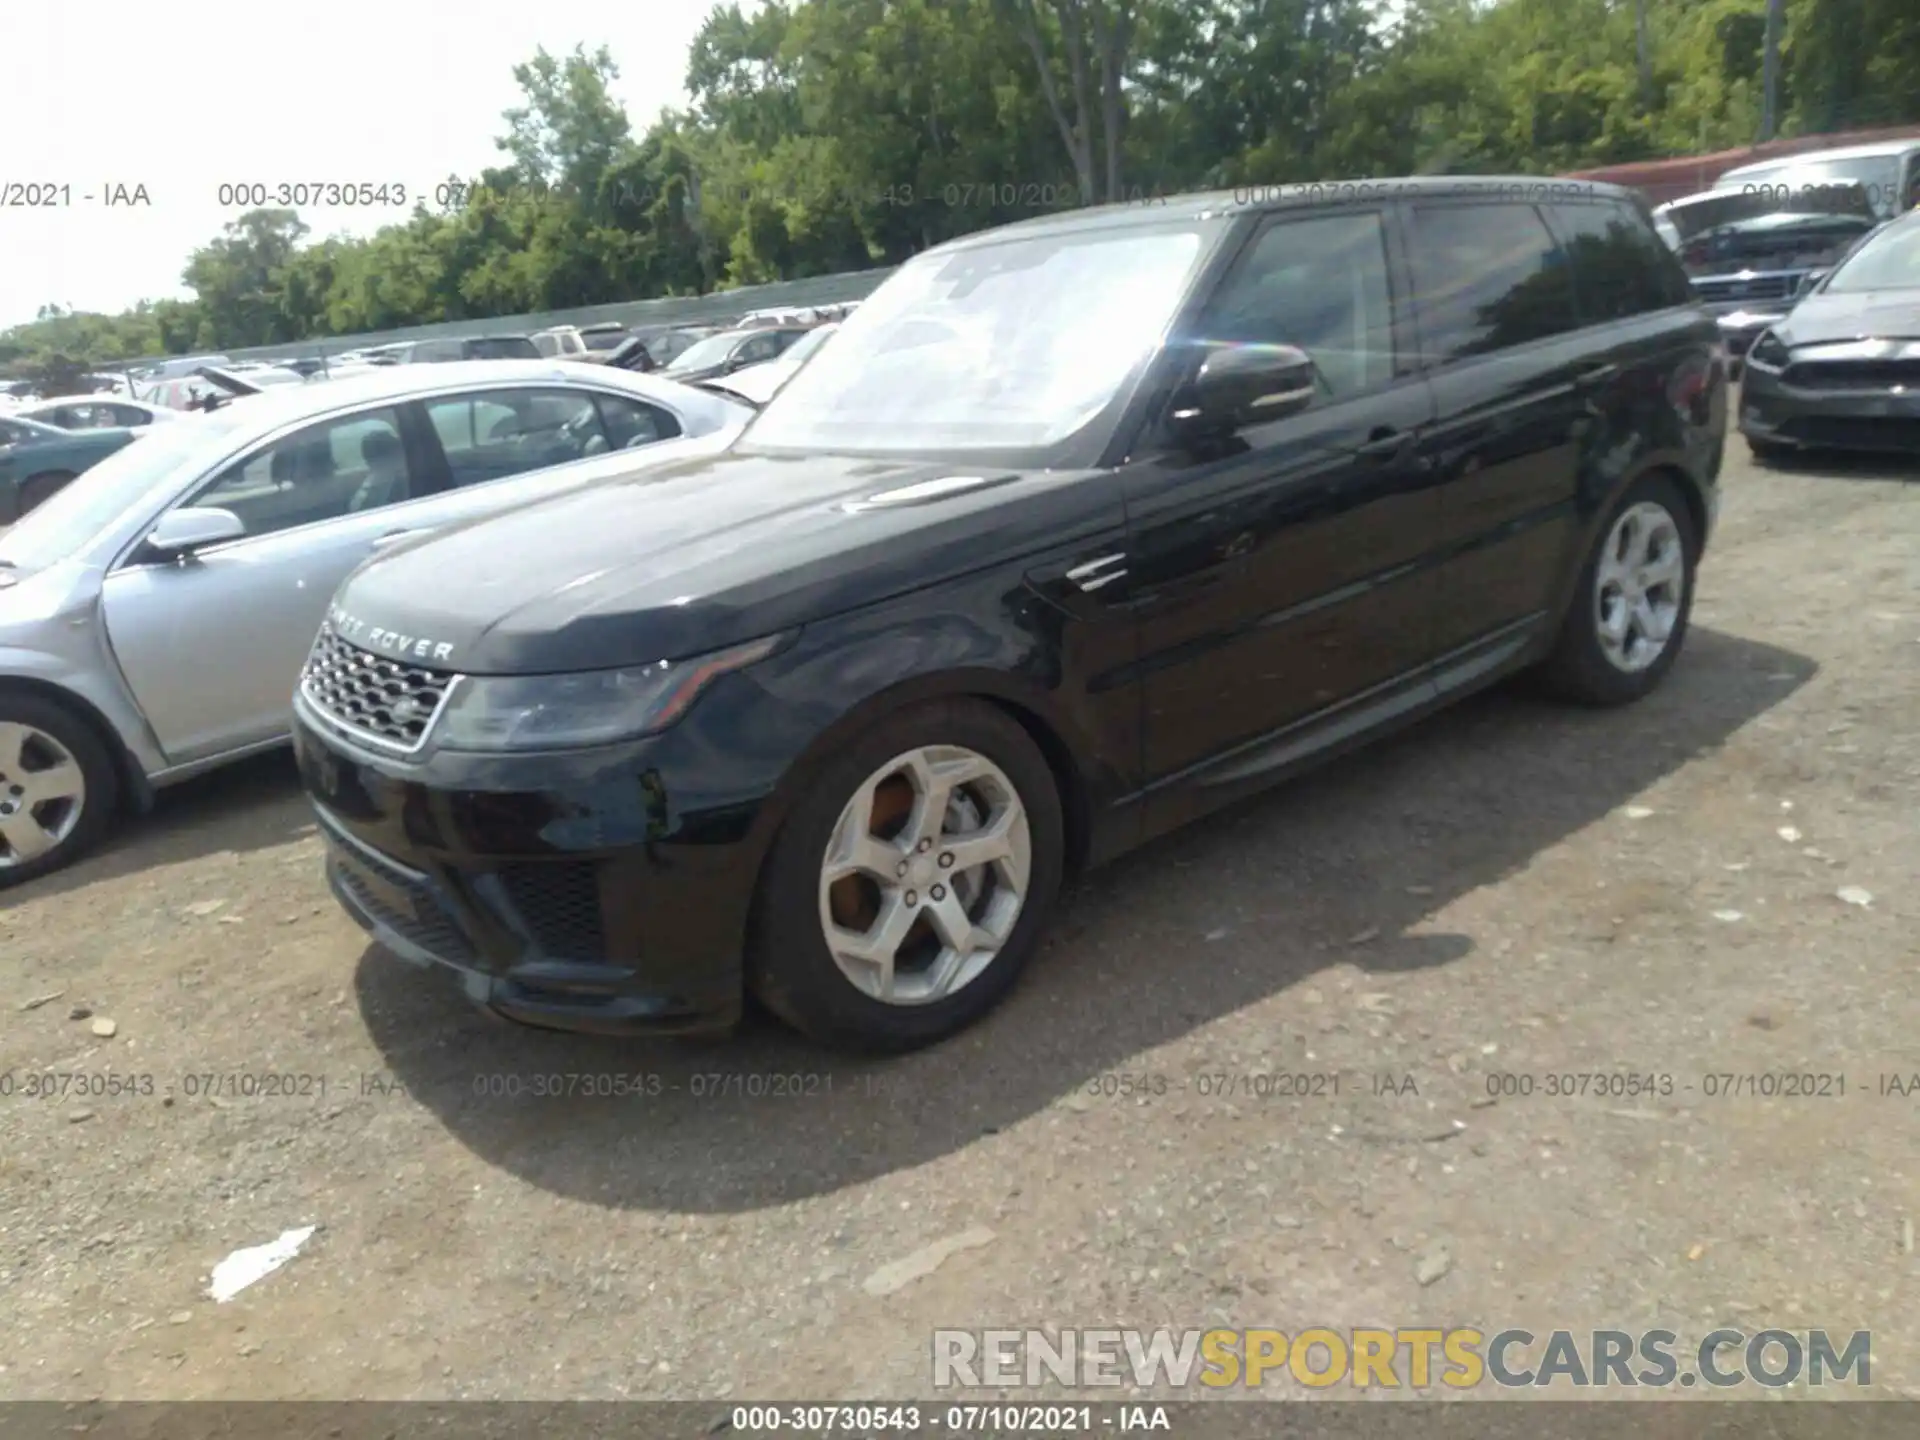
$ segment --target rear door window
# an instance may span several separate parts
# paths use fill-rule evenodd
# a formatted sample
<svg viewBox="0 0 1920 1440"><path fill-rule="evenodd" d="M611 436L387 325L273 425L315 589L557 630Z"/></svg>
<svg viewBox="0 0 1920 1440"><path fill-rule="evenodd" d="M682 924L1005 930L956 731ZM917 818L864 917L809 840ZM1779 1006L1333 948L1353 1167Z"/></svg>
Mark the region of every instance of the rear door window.
<svg viewBox="0 0 1920 1440"><path fill-rule="evenodd" d="M503 388L425 401L424 406L445 454L453 486L466 487L586 458L613 449L593 398L583 392L532 388Z"/></svg>
<svg viewBox="0 0 1920 1440"><path fill-rule="evenodd" d="M1669 248L1631 206L1611 198L1560 202L1547 208L1572 261L1576 295L1582 319L1589 323L1619 320L1688 303L1693 296L1685 274Z"/></svg>
<svg viewBox="0 0 1920 1440"><path fill-rule="evenodd" d="M1423 359L1428 366L1488 354L1569 333L1580 327L1568 257L1533 205L1509 203L1443 203L1412 206L1412 266Z"/></svg>

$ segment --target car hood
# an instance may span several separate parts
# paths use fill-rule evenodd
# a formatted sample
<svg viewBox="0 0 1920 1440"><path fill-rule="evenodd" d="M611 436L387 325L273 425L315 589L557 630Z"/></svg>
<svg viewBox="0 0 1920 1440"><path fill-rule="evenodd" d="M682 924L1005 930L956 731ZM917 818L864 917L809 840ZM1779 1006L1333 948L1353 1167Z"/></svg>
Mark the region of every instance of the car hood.
<svg viewBox="0 0 1920 1440"><path fill-rule="evenodd" d="M736 450L594 485L530 508L477 521L370 560L346 580L334 601L335 624L345 639L366 648L470 674L529 674L598 669L685 658L778 632L1093 533L1113 522L1118 509L1108 486L1083 484L1087 472L1023 472L850 456L780 456Z"/></svg>
<svg viewBox="0 0 1920 1440"><path fill-rule="evenodd" d="M1845 293L1816 292L1801 299L1784 320L1773 329L1788 347L1871 339L1920 339L1920 289Z"/></svg>
<svg viewBox="0 0 1920 1440"><path fill-rule="evenodd" d="M1707 230L1757 217L1787 212L1877 218L1865 186L1855 183L1794 180L1707 191L1662 205L1652 213L1667 220L1685 240Z"/></svg>

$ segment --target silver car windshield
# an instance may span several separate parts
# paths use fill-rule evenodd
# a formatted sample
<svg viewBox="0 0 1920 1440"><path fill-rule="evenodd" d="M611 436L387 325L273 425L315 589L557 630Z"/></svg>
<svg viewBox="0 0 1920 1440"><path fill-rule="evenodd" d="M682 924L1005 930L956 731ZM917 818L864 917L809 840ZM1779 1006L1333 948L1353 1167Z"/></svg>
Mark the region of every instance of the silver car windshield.
<svg viewBox="0 0 1920 1440"><path fill-rule="evenodd" d="M878 289L762 412L748 433L750 445L859 453L1023 450L1050 447L1078 433L1108 406L1141 359L1161 342L1218 230L1211 223L1185 223L1012 239L911 261Z"/></svg>
<svg viewBox="0 0 1920 1440"><path fill-rule="evenodd" d="M1906 224L1890 226L1871 238L1850 258L1836 269L1823 288L1823 294L1846 294L1885 290L1908 290L1920 288L1920 221L1909 220Z"/></svg>
<svg viewBox="0 0 1920 1440"><path fill-rule="evenodd" d="M27 571L40 570L77 552L170 474L201 461L244 421L244 414L229 410L185 417L177 423L155 427L91 467L38 506L0 538L0 565Z"/></svg>

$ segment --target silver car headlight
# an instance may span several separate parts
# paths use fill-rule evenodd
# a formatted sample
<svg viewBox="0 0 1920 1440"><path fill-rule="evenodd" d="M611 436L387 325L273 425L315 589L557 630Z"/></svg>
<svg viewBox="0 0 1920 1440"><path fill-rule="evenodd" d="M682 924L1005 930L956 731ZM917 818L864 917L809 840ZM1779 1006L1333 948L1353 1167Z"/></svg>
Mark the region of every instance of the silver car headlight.
<svg viewBox="0 0 1920 1440"><path fill-rule="evenodd" d="M788 638L783 634L682 661L603 671L514 677L466 676L457 681L435 728L434 739L441 748L480 752L529 751L588 747L657 733L676 722L715 679L767 658Z"/></svg>
<svg viewBox="0 0 1920 1440"><path fill-rule="evenodd" d="M1790 351L1773 330L1769 329L1756 339L1747 356L1748 363L1769 371L1778 371L1785 368L1790 358Z"/></svg>

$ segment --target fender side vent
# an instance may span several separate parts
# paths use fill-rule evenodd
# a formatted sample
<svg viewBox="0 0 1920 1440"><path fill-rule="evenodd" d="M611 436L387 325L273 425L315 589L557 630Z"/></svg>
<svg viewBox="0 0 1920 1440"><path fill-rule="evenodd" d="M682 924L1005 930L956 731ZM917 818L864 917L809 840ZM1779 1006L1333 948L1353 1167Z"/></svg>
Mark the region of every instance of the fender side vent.
<svg viewBox="0 0 1920 1440"><path fill-rule="evenodd" d="M841 507L845 512L857 514L873 510L934 503L954 496L1008 483L1020 477L1011 474L997 476L955 475L919 482L874 494L859 500L845 502Z"/></svg>

